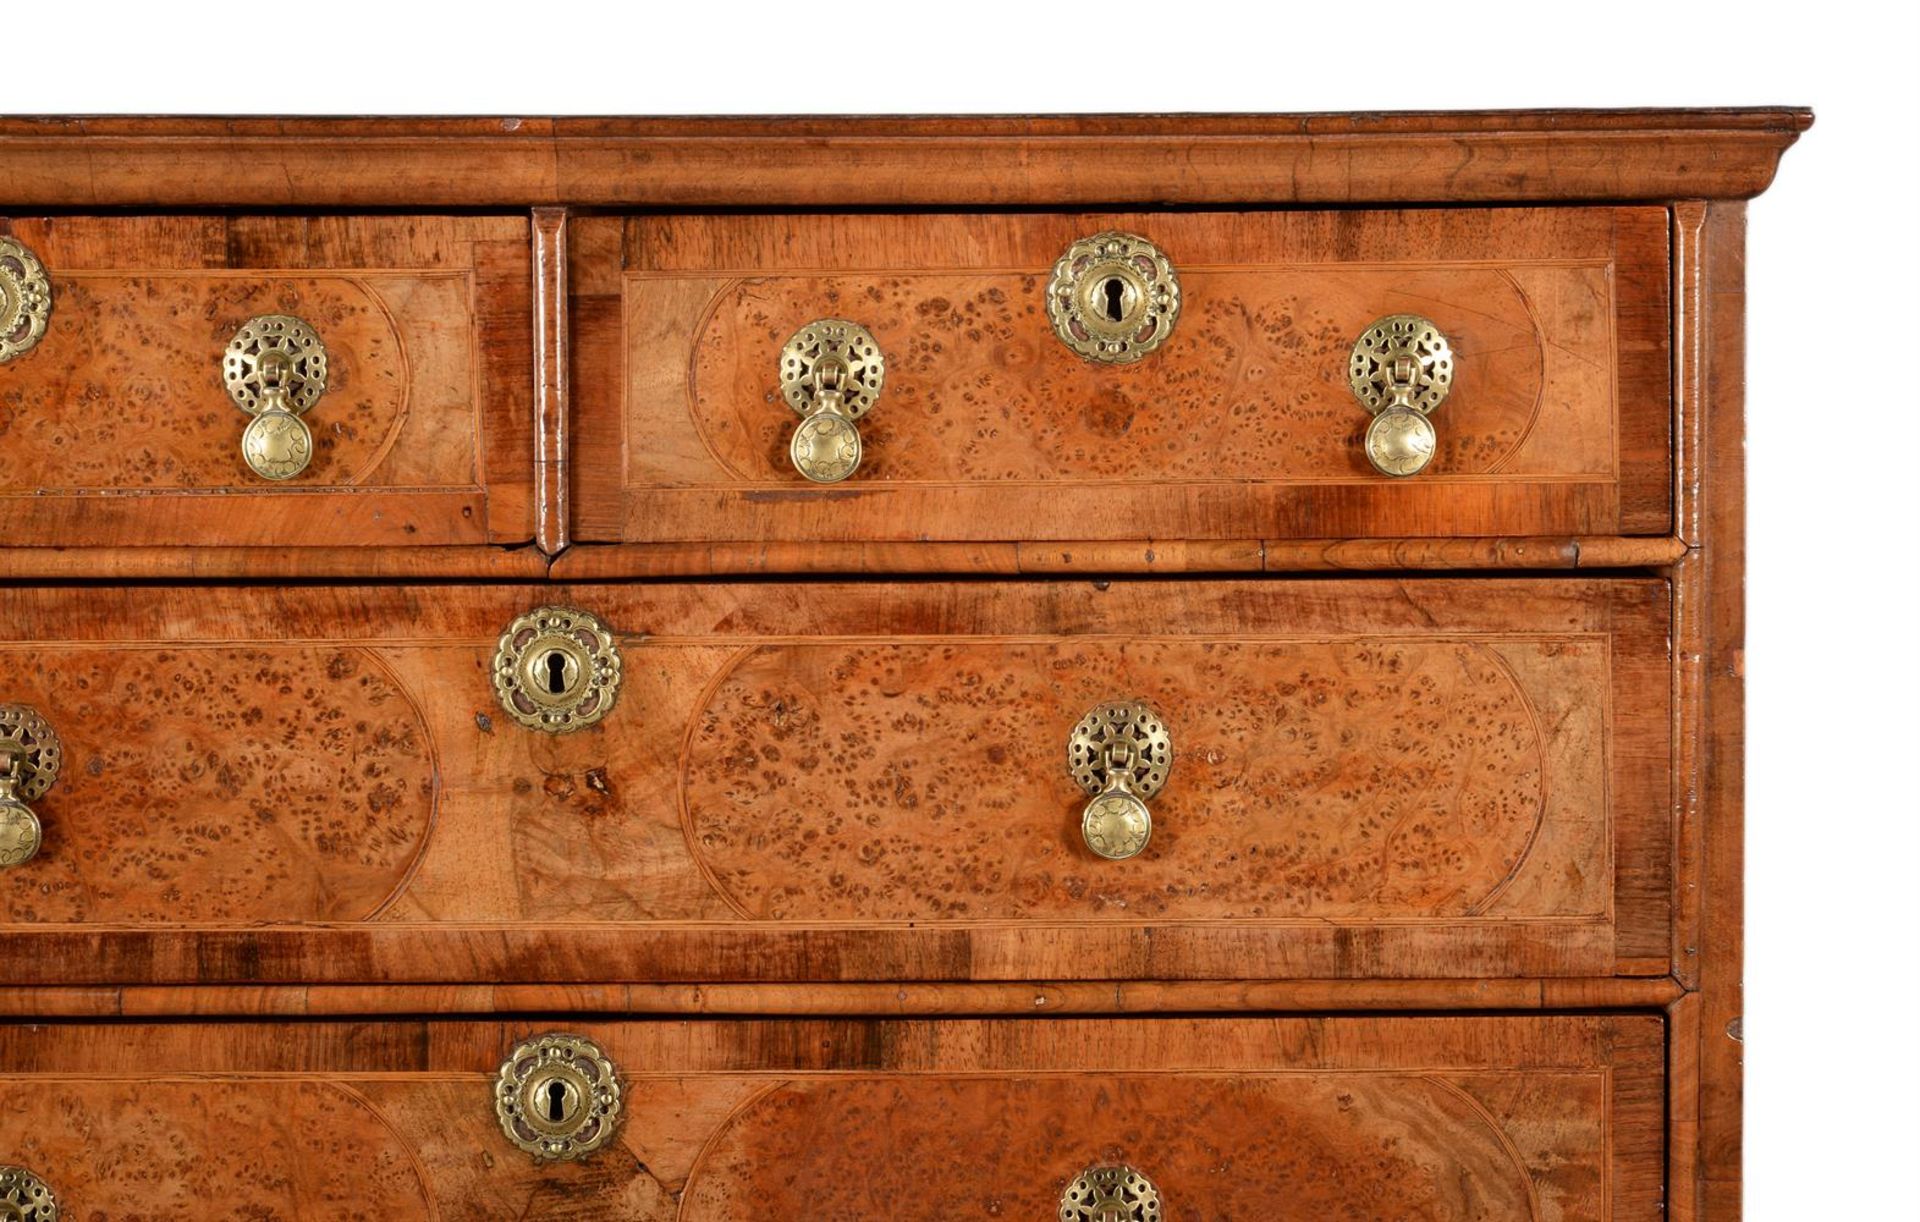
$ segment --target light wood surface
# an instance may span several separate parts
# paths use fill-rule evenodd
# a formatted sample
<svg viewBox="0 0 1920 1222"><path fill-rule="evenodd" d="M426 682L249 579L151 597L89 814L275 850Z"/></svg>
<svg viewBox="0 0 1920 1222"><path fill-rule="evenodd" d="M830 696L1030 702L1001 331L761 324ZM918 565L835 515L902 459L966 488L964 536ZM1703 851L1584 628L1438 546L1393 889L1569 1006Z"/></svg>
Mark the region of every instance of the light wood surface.
<svg viewBox="0 0 1920 1222"><path fill-rule="evenodd" d="M1096 206L1129 199L1172 205L1459 203L1747 198L1767 188L1783 153L1813 121L1805 108L1179 116L597 118L243 118L28 117L0 120L0 181L44 207L527 207L540 204L652 207Z"/></svg>
<svg viewBox="0 0 1920 1222"><path fill-rule="evenodd" d="M1163 214L579 217L568 229L577 431L571 460L579 540L809 542L1279 538L1665 532L1671 517L1667 222L1663 209ZM1145 234L1173 258L1182 283L1182 315L1162 348L1134 364L1087 362L1055 338L1042 300L1052 264L1073 240L1110 228ZM785 448L797 418L777 387L780 345L804 323L837 316L868 327L889 359L884 394L860 423L865 460L845 483L813 486L793 469ZM1361 442L1371 417L1347 387L1351 345L1379 317L1408 311L1432 318L1456 349L1454 391L1433 415L1440 445L1427 471L1396 481L1369 466Z"/></svg>
<svg viewBox="0 0 1920 1222"><path fill-rule="evenodd" d="M0 366L0 532L12 547L384 546L513 543L533 538L527 223L509 217L13 216L0 227L33 249L48 269L54 298L47 335L34 349ZM305 417L315 441L308 469L282 483L259 478L240 459L240 435L249 418L226 394L220 365L229 341L247 319L262 314L295 314L317 330L328 354L328 390Z"/></svg>
<svg viewBox="0 0 1920 1222"><path fill-rule="evenodd" d="M82 1217L305 1216L666 1219L1048 1217L1070 1178L1091 1165L1132 1164L1153 1178L1171 1216L1304 1220L1328 1217L1644 1220L1660 1216L1663 1024L1656 1015L1429 1018L636 1022L573 1023L617 1064L624 1098L613 1146L590 1160L541 1166L506 1142L493 1115L492 1078L514 1041L546 1029L537 1021L0 1026L0 1145L58 1187L64 1209Z"/></svg>
<svg viewBox="0 0 1920 1222"><path fill-rule="evenodd" d="M41 805L48 841L35 862L0 874L10 926L0 957L17 983L587 979L889 979L1664 974L1671 907L1667 584L1651 579L1330 581L472 587L26 589L0 593L16 635L0 697L40 709L61 733L70 767ZM599 727L556 738L507 719L486 677L501 626L548 600L591 609L622 633L625 678L618 705ZM1080 791L1066 774L1065 734L1090 706L1115 697L1147 699L1175 732L1177 764L1146 854L1103 863L1079 841Z"/></svg>

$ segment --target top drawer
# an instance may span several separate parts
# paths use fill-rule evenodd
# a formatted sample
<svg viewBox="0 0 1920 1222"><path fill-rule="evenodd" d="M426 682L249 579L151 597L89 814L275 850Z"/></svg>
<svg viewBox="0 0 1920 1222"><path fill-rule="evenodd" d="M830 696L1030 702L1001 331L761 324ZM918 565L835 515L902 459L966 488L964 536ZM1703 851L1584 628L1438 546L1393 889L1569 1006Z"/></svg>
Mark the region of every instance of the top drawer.
<svg viewBox="0 0 1920 1222"><path fill-rule="evenodd" d="M422 545L526 541L534 535L529 225L519 217L165 217L0 218L0 318L16 317L1 342L0 445L0 533L15 546L198 545Z"/></svg>
<svg viewBox="0 0 1920 1222"><path fill-rule="evenodd" d="M1054 215L760 215L597 217L575 220L569 236L574 358L576 538L631 541L1142 540L1663 533L1670 526L1668 217L1660 207ZM1416 394L1434 443L1425 469L1401 479L1381 472L1367 458L1367 433L1392 391L1363 406L1350 381L1355 344L1377 321L1402 314L1426 318L1451 346L1451 385L1443 401ZM879 350L852 353L839 403L859 437L859 465L841 483L813 483L789 453L801 408L818 406L817 342L800 344L783 387L783 346L807 324L827 318L860 324ZM1110 362L1076 352L1055 324L1088 349L1086 313L1118 313L1130 360ZM807 422L815 476L848 459L844 421ZM1066 254L1078 241L1110 230L1142 236L1168 260L1170 276L1139 248ZM1428 345L1415 381L1445 381Z"/></svg>

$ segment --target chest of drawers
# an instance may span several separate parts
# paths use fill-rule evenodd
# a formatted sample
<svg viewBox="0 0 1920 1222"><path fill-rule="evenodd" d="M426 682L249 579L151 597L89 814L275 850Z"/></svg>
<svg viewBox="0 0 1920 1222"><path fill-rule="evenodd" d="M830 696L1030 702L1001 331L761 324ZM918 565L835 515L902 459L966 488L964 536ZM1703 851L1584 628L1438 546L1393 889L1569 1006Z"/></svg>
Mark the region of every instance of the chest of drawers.
<svg viewBox="0 0 1920 1222"><path fill-rule="evenodd" d="M1743 211L1811 116L1771 110L1277 117L851 120L0 120L0 864L0 1216L28 1218L1296 1219L1713 1220L1739 1217Z"/></svg>

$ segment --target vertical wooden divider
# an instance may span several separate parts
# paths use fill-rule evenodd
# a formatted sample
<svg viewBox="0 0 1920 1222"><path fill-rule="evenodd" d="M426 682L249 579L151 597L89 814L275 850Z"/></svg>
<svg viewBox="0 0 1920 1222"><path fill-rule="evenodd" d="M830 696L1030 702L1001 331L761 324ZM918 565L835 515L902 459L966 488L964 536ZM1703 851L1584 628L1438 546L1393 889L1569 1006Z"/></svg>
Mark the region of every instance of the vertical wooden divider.
<svg viewBox="0 0 1920 1222"><path fill-rule="evenodd" d="M569 545L568 412L568 364L566 250L568 211L565 207L535 207L532 212L533 256L533 314L535 353L536 452L534 456L538 547L549 556L557 555Z"/></svg>

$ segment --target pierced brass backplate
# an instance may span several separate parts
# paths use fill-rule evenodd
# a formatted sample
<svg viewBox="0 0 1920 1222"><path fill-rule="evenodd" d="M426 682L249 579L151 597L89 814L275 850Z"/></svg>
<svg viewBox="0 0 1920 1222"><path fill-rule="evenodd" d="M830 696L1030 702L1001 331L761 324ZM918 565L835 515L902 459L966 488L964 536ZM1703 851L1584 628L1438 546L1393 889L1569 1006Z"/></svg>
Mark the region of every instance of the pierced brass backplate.
<svg viewBox="0 0 1920 1222"><path fill-rule="evenodd" d="M883 391L886 370L885 357L871 332L859 324L839 319L821 319L804 325L785 342L780 355L779 372L782 396L803 419L792 435L788 453L797 471L818 484L840 482L856 472L864 452L856 422L874 406Z"/></svg>
<svg viewBox="0 0 1920 1222"><path fill-rule="evenodd" d="M1059 1222L1162 1222L1163 1212L1160 1194L1156 1186L1143 1174L1128 1165L1088 1168L1073 1179L1062 1194L1058 1214Z"/></svg>
<svg viewBox="0 0 1920 1222"><path fill-rule="evenodd" d="M587 728L603 719L616 701L622 675L621 660L612 629L589 612L561 606L545 606L514 619L501 634L492 667L493 684L505 711L523 726L556 734Z"/></svg>
<svg viewBox="0 0 1920 1222"><path fill-rule="evenodd" d="M1087 360L1116 364L1136 361L1159 348L1170 337L1181 311L1181 292L1178 278L1168 257L1145 237L1109 230L1074 242L1056 263L1047 291L1046 308L1058 338Z"/></svg>
<svg viewBox="0 0 1920 1222"><path fill-rule="evenodd" d="M5 363L31 350L45 334L52 307L52 289L45 267L32 251L16 239L0 235L0 363Z"/></svg>
<svg viewBox="0 0 1920 1222"><path fill-rule="evenodd" d="M501 1066L496 1084L496 1114L504 1133L516 1146L542 1160L570 1161L585 1158L609 1143L617 1126L622 1094L615 1066L596 1044L582 1037L551 1032L519 1043Z"/></svg>
<svg viewBox="0 0 1920 1222"><path fill-rule="evenodd" d="M1111 861L1133 857L1144 850L1151 836L1152 818L1147 802L1162 790L1173 762L1170 735L1162 721L1145 705L1136 701L1102 703L1086 714L1074 728L1068 741L1068 767L1074 779L1092 798L1082 812L1082 835L1090 851Z"/></svg>
<svg viewBox="0 0 1920 1222"><path fill-rule="evenodd" d="M45 796L58 776L62 762L61 745L50 724L28 705L0 704L0 868L23 865L38 855L42 842L42 824L29 804Z"/></svg>
<svg viewBox="0 0 1920 1222"><path fill-rule="evenodd" d="M1355 343L1350 357L1349 382L1356 399L1375 415L1364 439L1365 452L1372 465L1385 475L1400 477L1416 474L1429 464L1437 446L1437 432L1428 417L1449 395L1453 376L1453 356L1447 337L1428 319L1415 315L1394 315L1375 320Z"/></svg>
<svg viewBox="0 0 1920 1222"><path fill-rule="evenodd" d="M318 334L305 321L289 315L262 315L249 320L236 333L225 352L223 368L226 389L238 407L253 417L242 434L241 454L254 473L271 480L288 480L306 469L313 456L313 437L302 416L317 403L327 388L327 355Z"/></svg>
<svg viewBox="0 0 1920 1222"><path fill-rule="evenodd" d="M48 1185L31 1171L18 1166L0 1165L0 1222L57 1222L59 1210L56 1198Z"/></svg>

